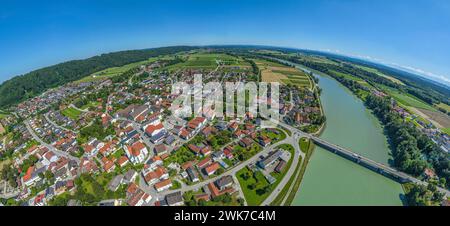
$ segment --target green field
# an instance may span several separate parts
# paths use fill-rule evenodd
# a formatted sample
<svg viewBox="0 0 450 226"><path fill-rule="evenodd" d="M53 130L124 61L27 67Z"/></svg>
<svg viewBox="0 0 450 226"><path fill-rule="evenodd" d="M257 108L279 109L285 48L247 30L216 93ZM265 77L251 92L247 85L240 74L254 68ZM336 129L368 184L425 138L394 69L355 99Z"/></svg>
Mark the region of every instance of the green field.
<svg viewBox="0 0 450 226"><path fill-rule="evenodd" d="M209 53L196 53L185 56L186 60L185 62L172 65L166 68L170 71L178 70L183 69L194 69L192 68L213 70L218 66L217 61L221 62L225 66L231 67L234 66L243 66L248 67L251 65L242 59L229 55L225 54Z"/></svg>
<svg viewBox="0 0 450 226"><path fill-rule="evenodd" d="M119 67L114 67L110 68L94 73L93 74L82 79L77 81L78 82L88 82L101 80L119 75L131 69L147 64L154 62L159 59L162 59L160 58L151 58L145 61L142 61L129 64Z"/></svg>
<svg viewBox="0 0 450 226"><path fill-rule="evenodd" d="M365 70L369 72L374 73L378 75L387 79L388 79L393 82L401 85L406 85L403 82L393 77L392 77L380 72L377 70L373 68L372 68L358 65L354 65L357 67L361 69Z"/></svg>
<svg viewBox="0 0 450 226"><path fill-rule="evenodd" d="M448 112L450 112L450 106L444 103L439 103L441 104L436 105L436 107L444 109Z"/></svg>
<svg viewBox="0 0 450 226"><path fill-rule="evenodd" d="M81 109L86 110L91 107L97 107L100 103L96 101L92 101L88 103L80 108Z"/></svg>
<svg viewBox="0 0 450 226"><path fill-rule="evenodd" d="M450 135L450 128L446 128L442 129L442 131L448 135Z"/></svg>
<svg viewBox="0 0 450 226"><path fill-rule="evenodd" d="M82 112L78 110L71 107L64 109L61 113L65 116L70 118L74 120L77 120L79 116L80 116Z"/></svg>
<svg viewBox="0 0 450 226"><path fill-rule="evenodd" d="M397 90L386 86L382 86L383 90L386 92L391 96L398 102L407 107L411 107L424 109L432 111L437 111L435 108L428 104L424 102L409 94L400 92Z"/></svg>
<svg viewBox="0 0 450 226"><path fill-rule="evenodd" d="M2 110L0 110L0 119L7 117L9 114L6 112Z"/></svg>
<svg viewBox="0 0 450 226"><path fill-rule="evenodd" d="M257 206L261 204L264 200L270 193L268 192L263 193L263 191L266 186L270 186L263 174L259 171L257 171L253 174L251 170L246 167L241 170L237 172L237 176L245 197L249 206ZM245 181L245 174L252 175ZM251 186L256 186L253 190Z"/></svg>
<svg viewBox="0 0 450 226"><path fill-rule="evenodd" d="M271 72L282 74L289 78L287 79L282 79L283 83L295 85L301 87L307 87L312 88L312 83L310 79L309 80L309 76L304 73L300 71L292 71L278 70L274 70Z"/></svg>

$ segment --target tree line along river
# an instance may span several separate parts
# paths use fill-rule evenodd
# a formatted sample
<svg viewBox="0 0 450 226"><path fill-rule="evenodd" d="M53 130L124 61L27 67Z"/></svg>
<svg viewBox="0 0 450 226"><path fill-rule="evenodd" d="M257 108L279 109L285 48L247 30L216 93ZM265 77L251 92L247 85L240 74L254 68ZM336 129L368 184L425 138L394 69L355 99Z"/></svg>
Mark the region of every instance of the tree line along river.
<svg viewBox="0 0 450 226"><path fill-rule="evenodd" d="M316 146L307 168L297 195L292 205L403 205L404 193L400 184L321 148ZM378 120L367 110L362 101L355 96L344 86L330 77L322 74L315 74L319 79L319 85L322 89L321 100L327 120L325 128L321 136L324 140L340 145L380 163L387 164L391 161L390 152L386 138L383 133L383 129Z"/></svg>

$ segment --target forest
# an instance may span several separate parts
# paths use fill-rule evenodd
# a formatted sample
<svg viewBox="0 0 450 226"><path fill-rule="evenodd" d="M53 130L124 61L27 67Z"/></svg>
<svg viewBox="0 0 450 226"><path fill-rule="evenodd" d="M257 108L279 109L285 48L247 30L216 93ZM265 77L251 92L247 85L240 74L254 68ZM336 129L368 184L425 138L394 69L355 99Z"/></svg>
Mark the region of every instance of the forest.
<svg viewBox="0 0 450 226"><path fill-rule="evenodd" d="M51 88L57 87L75 81L99 71L112 67L116 67L145 60L153 57L181 52L196 49L196 47L178 46L173 47L166 47L142 50L136 50L116 52L101 55L81 60L74 60L62 63L52 66L36 70L26 74L18 76L6 81L0 85L0 108L6 108L38 95Z"/></svg>

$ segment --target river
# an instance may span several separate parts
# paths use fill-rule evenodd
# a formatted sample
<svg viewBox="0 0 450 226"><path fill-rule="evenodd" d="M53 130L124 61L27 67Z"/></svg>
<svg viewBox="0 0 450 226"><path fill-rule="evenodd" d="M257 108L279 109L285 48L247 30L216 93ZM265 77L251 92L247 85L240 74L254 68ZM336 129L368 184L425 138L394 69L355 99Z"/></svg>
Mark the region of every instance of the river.
<svg viewBox="0 0 450 226"><path fill-rule="evenodd" d="M402 205L403 190L400 184L321 148L316 147L308 165L301 185L292 205ZM380 163L387 164L392 161L386 138L383 134L383 130L378 120L366 109L361 100L351 93L352 92L335 80L325 75L317 75L319 79L319 85L322 89L321 99L327 120L326 128L320 137L325 140L340 145Z"/></svg>

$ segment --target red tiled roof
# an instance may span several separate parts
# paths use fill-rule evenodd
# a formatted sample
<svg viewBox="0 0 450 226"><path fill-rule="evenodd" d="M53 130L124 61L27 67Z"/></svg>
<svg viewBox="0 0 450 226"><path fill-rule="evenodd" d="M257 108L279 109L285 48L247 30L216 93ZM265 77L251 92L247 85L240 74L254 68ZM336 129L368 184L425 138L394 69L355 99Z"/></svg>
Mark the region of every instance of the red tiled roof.
<svg viewBox="0 0 450 226"><path fill-rule="evenodd" d="M147 126L146 131L146 133L151 134L153 134L155 131L163 129L165 127L160 123L156 125L151 125Z"/></svg>
<svg viewBox="0 0 450 226"><path fill-rule="evenodd" d="M219 163L215 162L209 165L210 166L205 167L205 171L209 174L214 172L218 169L219 169L220 166Z"/></svg>
<svg viewBox="0 0 450 226"><path fill-rule="evenodd" d="M165 179L167 180L164 180L155 184L154 187L157 189L164 187L173 183L171 181L170 179Z"/></svg>

